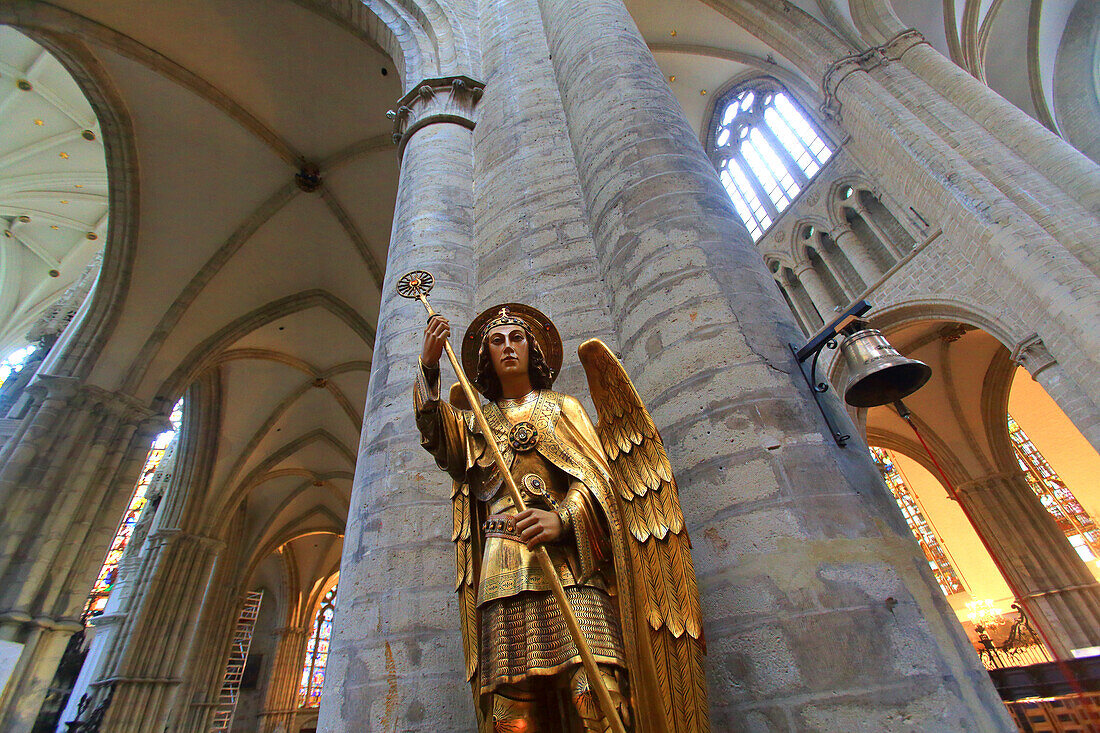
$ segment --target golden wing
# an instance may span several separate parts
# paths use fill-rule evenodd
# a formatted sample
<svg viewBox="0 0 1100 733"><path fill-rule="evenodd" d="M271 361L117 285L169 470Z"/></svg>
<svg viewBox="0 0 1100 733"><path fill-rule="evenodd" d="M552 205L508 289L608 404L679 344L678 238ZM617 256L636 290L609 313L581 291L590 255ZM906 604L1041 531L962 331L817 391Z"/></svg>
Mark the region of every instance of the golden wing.
<svg viewBox="0 0 1100 733"><path fill-rule="evenodd" d="M455 546L456 568L456 592L459 596L463 642L467 680L475 687L475 703L477 698L479 653L478 644L479 636L476 599L477 595L477 577L474 559L475 551L471 537L471 528L474 522L475 503L471 501L469 484L453 480L451 497L452 501L453 528L451 539ZM471 409L460 385L456 383L450 390L450 403L458 409Z"/></svg>
<svg viewBox="0 0 1100 733"><path fill-rule="evenodd" d="M705 650L698 589L676 483L660 435L620 361L599 339L588 340L578 348L598 414L597 434L609 459L612 476L630 538L631 560L642 600L668 731L691 733L709 730L706 683L703 661Z"/></svg>

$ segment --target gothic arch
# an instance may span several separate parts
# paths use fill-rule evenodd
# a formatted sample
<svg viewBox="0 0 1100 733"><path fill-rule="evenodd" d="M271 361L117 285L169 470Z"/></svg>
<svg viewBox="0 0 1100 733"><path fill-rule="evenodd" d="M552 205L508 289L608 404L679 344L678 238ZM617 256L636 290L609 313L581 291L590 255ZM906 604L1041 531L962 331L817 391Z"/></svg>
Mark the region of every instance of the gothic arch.
<svg viewBox="0 0 1100 733"><path fill-rule="evenodd" d="M355 453L335 436L323 428L317 428L289 441L271 453L237 482L235 474L226 481L221 493L222 497L217 501L210 514L213 522L217 529L213 534L220 536L227 527L235 507L253 491L263 484L273 479L291 475L308 476L312 478L313 474L305 469L283 469L273 470L280 462L314 443L328 446L344 459L349 468L355 468Z"/></svg>
<svg viewBox="0 0 1100 733"><path fill-rule="evenodd" d="M754 67L730 77L712 96L703 115L704 129L699 132L709 156L713 150L716 122L719 112L719 106L724 102L739 88L763 79L771 80L787 92L818 128L828 133L830 141L836 141L838 148L846 137L844 131L831 120L824 118L816 112L821 103L820 91L812 82L766 59L750 54L728 51L723 49L682 44L661 43L649 46L653 52L688 53L741 62Z"/></svg>
<svg viewBox="0 0 1100 733"><path fill-rule="evenodd" d="M439 0L380 0L368 3L357 0L294 0L361 38L366 38L394 60L402 79L404 89L408 91L426 78L456 75L475 76L476 38L477 28L469 18L463 18Z"/></svg>
<svg viewBox="0 0 1100 733"><path fill-rule="evenodd" d="M279 548L304 537L322 534L343 537L344 521L323 507L315 507L284 523L264 544L251 549L249 560L242 575L246 580L245 585L250 585L260 563ZM317 523L310 525L311 519L319 519Z"/></svg>
<svg viewBox="0 0 1100 733"><path fill-rule="evenodd" d="M826 134L825 141L831 145L834 152L842 145L846 137L842 129L832 121L817 113L817 106L820 102L820 94L800 77L794 75L775 65L766 63L761 69L753 69L734 76L715 93L711 102L707 104L707 111L704 117L706 128L701 135L707 153L712 156L715 148L716 127L720 112L720 107L743 88L757 83L774 85L785 92L805 115L817 130Z"/></svg>
<svg viewBox="0 0 1100 733"><path fill-rule="evenodd" d="M927 320L940 320L960 322L979 328L989 333L1009 350L1029 336L1024 326L1007 322L981 304L956 298L909 298L878 309L870 314L872 323L886 334L891 330L908 323Z"/></svg>
<svg viewBox="0 0 1100 733"><path fill-rule="evenodd" d="M157 402L171 404L173 396L179 394L185 385L194 379L196 375L210 368L224 350L247 334L283 316L316 307L322 308L330 312L347 325L368 345L374 344L375 329L344 301L325 290L316 289L289 295L269 303L237 318L211 335L194 347L158 390Z"/></svg>
<svg viewBox="0 0 1100 733"><path fill-rule="evenodd" d="M53 54L74 79L92 107L100 126L108 175L108 226L101 269L91 293L40 368L41 373L81 378L87 375L120 318L128 288L136 249L135 239L138 226L139 177L138 160L132 123L122 98L102 66L83 42L69 35L61 11L46 5L0 6L0 23L10 25L25 33Z"/></svg>
<svg viewBox="0 0 1100 733"><path fill-rule="evenodd" d="M816 247L816 238L820 233L829 232L832 228L829 221L818 215L800 217L791 229L788 238L789 253L794 267L808 264L806 249L810 247ZM805 237L807 227L812 227L814 232Z"/></svg>

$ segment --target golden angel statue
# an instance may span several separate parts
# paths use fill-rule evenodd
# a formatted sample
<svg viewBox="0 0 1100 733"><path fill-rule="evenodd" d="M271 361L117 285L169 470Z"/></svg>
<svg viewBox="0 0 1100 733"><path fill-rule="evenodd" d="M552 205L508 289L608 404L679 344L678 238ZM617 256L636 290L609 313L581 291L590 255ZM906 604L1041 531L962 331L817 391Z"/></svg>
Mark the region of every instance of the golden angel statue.
<svg viewBox="0 0 1100 733"><path fill-rule="evenodd" d="M453 528L467 677L472 687L481 732L575 733L610 730L587 678L580 656L533 551L541 544L546 549L621 720L636 733L693 733L709 730L700 603L688 537L669 461L656 427L618 359L598 340L588 340L579 349L600 422L594 427L579 401L550 389L562 365L562 344L555 325L537 309L517 303L491 307L472 322L461 344L464 372L487 400L481 410L528 509L520 513L502 486L502 476L461 389L452 389L449 402L440 398L439 360L450 331L446 318L436 315L429 319L414 392L416 419L423 445L453 480Z"/></svg>

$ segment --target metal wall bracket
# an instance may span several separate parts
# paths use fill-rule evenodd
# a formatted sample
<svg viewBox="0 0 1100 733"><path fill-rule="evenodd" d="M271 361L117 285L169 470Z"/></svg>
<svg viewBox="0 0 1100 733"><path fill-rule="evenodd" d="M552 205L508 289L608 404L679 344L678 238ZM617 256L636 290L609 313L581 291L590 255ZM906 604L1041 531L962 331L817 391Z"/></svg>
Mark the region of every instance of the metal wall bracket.
<svg viewBox="0 0 1100 733"><path fill-rule="evenodd" d="M792 344L788 345L809 388L816 404L833 438L839 447L844 447L852 436L838 429L822 402L820 395L830 390L828 383L823 380L819 381L817 375L817 366L820 355L824 348L836 349L838 345L837 336L843 328L871 309L871 305L865 300L861 300L851 306L835 320L822 328L804 345L799 348ZM804 362L812 357L810 372L808 375L803 366Z"/></svg>

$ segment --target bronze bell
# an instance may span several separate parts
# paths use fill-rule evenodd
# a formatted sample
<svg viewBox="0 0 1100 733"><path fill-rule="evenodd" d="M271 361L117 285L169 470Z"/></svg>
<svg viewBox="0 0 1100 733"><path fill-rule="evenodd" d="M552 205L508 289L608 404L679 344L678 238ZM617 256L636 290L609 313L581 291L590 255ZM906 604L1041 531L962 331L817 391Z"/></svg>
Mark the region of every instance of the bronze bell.
<svg viewBox="0 0 1100 733"><path fill-rule="evenodd" d="M931 368L922 362L900 355L878 329L862 328L846 336L840 347L851 375L843 397L848 404L858 407L873 407L897 401L913 393L928 381L932 373Z"/></svg>

